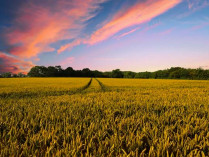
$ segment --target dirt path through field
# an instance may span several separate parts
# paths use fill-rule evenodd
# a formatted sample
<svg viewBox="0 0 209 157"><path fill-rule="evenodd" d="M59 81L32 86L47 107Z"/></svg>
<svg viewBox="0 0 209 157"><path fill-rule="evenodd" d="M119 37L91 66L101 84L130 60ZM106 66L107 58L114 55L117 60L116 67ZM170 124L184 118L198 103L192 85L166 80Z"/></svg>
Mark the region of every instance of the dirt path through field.
<svg viewBox="0 0 209 157"><path fill-rule="evenodd" d="M67 91L53 91L53 90L46 93L47 92L42 93L36 92L20 92L4 93L0 94L0 98L20 98L39 97L54 96L71 95L82 93L82 94L92 92L97 92L106 91L107 89L107 88L101 81L96 78L90 78L90 80L83 86L79 88L72 89Z"/></svg>
<svg viewBox="0 0 209 157"><path fill-rule="evenodd" d="M72 94L80 93L89 88L92 83L92 77L89 82L84 86L80 88L79 88L76 90L69 93L69 95L74 95Z"/></svg>
<svg viewBox="0 0 209 157"><path fill-rule="evenodd" d="M99 84L102 91L106 91L107 87L100 81L96 78L95 79L98 83Z"/></svg>
<svg viewBox="0 0 209 157"><path fill-rule="evenodd" d="M99 92L103 92L107 90L107 87L100 81L96 78L92 78L86 86L79 91L75 92L78 93L84 93Z"/></svg>

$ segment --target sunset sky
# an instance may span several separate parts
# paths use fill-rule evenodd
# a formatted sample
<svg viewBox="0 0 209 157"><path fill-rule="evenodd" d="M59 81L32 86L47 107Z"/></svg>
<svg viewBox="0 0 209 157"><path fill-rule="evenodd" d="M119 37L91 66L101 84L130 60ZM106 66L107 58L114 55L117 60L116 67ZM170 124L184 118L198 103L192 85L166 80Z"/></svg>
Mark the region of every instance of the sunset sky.
<svg viewBox="0 0 209 157"><path fill-rule="evenodd" d="M38 65L51 66L60 65L64 68L71 66L75 69L89 68L92 70L108 71L114 69L137 71L153 71L178 66L188 68L196 68L200 67L209 69L209 0L0 0L0 73L9 71L15 73L22 72L26 72L33 66Z"/></svg>

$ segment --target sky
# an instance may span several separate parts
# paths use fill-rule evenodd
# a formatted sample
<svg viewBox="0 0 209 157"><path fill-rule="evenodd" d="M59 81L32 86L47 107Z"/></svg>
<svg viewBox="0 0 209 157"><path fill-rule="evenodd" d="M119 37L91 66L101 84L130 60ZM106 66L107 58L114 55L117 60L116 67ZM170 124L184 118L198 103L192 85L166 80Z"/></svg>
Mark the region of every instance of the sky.
<svg viewBox="0 0 209 157"><path fill-rule="evenodd" d="M108 71L115 69L120 69L123 71L133 71L137 72L148 71L154 71L173 67L200 68L209 69L209 0L43 0L0 0L0 73L7 72L17 73L21 72L26 73L34 66L38 65L42 66L52 66L61 65L64 69L68 67L72 67L76 70L86 68L93 70Z"/></svg>

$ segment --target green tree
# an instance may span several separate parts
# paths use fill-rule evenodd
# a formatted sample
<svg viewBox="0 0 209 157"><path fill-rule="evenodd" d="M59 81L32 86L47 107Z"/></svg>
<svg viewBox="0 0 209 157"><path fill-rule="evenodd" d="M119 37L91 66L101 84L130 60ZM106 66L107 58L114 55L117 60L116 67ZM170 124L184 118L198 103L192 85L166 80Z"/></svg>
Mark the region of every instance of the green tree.
<svg viewBox="0 0 209 157"><path fill-rule="evenodd" d="M11 78L12 77L12 73L10 72L5 72L7 73L3 73L2 76L2 77L7 78Z"/></svg>
<svg viewBox="0 0 209 157"><path fill-rule="evenodd" d="M20 72L20 73L17 74L17 77L26 77L26 75ZM14 76L13 75L13 77L14 77Z"/></svg>
<svg viewBox="0 0 209 157"><path fill-rule="evenodd" d="M134 78L136 74L135 72L128 71L123 73L125 79L126 78Z"/></svg>
<svg viewBox="0 0 209 157"><path fill-rule="evenodd" d="M112 71L112 77L115 78L123 78L123 72L120 71L120 69L116 69Z"/></svg>
<svg viewBox="0 0 209 157"><path fill-rule="evenodd" d="M58 69L52 66L49 66L47 69L47 74L46 72L47 77L53 77L57 76L59 72L58 73Z"/></svg>
<svg viewBox="0 0 209 157"><path fill-rule="evenodd" d="M92 75L91 70L88 68L84 68L82 71L82 75L85 77L91 77Z"/></svg>
<svg viewBox="0 0 209 157"><path fill-rule="evenodd" d="M36 67L32 67L28 74L28 76L33 77L43 77L43 72L42 74L40 66L34 66Z"/></svg>
<svg viewBox="0 0 209 157"><path fill-rule="evenodd" d="M75 72L73 68L71 67L69 67L65 69L64 72L65 76L70 77L71 77L75 76Z"/></svg>

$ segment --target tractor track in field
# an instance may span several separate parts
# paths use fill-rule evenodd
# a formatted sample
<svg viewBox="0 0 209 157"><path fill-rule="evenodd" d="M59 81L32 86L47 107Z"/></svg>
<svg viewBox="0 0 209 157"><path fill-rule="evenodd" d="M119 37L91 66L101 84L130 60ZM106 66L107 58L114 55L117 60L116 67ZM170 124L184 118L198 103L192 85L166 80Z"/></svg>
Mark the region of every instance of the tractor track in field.
<svg viewBox="0 0 209 157"><path fill-rule="evenodd" d="M100 81L96 78L95 79L99 84L102 91L106 91L107 89L107 87Z"/></svg>
<svg viewBox="0 0 209 157"><path fill-rule="evenodd" d="M71 95L75 94L80 93L88 88L90 87L88 86L90 86L92 82L92 77L89 82L84 86L80 88L79 88L76 90L69 93L69 95Z"/></svg>
<svg viewBox="0 0 209 157"><path fill-rule="evenodd" d="M80 88L79 88L76 90L71 92L69 95L73 95L79 93L81 93L86 90L92 85L92 81L95 80L97 80L95 81L99 84L100 90L98 90L103 92L106 91L107 87L100 81L96 78L91 78L89 82L84 86ZM93 88L95 88L94 86Z"/></svg>
<svg viewBox="0 0 209 157"><path fill-rule="evenodd" d="M35 97L39 97L54 96L58 96L67 95L71 96L72 95L81 93L90 87L92 83L93 79L91 78L86 85L85 85L81 87L70 91L71 90L65 91L54 91L41 93L25 92L18 92L6 93L2 93L0 94L0 98L27 98L31 97L31 98ZM93 78L95 79L98 83L102 92L106 91L107 89L107 88L101 81L96 78Z"/></svg>
<svg viewBox="0 0 209 157"><path fill-rule="evenodd" d="M69 91L58 91L46 92L39 94L41 93L34 92L36 93L30 92L32 93L25 91L27 92L16 92L6 93L2 93L0 94L0 98L25 98L32 97L30 98L37 97L53 96L71 95L75 94L80 93L85 90L90 86L92 82L92 77L87 84L81 87L71 91L67 90Z"/></svg>

